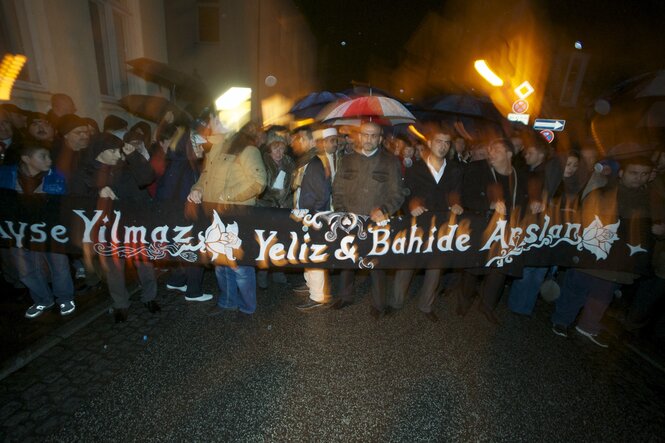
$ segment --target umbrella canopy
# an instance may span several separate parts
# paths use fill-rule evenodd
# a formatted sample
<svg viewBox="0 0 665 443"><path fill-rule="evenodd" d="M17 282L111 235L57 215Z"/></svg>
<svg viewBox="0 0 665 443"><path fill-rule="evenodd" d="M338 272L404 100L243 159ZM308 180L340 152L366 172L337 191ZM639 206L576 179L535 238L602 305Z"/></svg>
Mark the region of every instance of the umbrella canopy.
<svg viewBox="0 0 665 443"><path fill-rule="evenodd" d="M349 98L348 96L342 93L336 93L325 91L312 93L299 100L289 111L295 117L299 119L314 118L330 103L340 100L345 100Z"/></svg>
<svg viewBox="0 0 665 443"><path fill-rule="evenodd" d="M173 115L175 121L185 123L192 120L191 116L186 112L173 103L162 97L136 94L123 97L120 101L122 107L132 114L140 118L157 123L161 121L165 114L170 111Z"/></svg>
<svg viewBox="0 0 665 443"><path fill-rule="evenodd" d="M497 122L503 120L503 117L488 97L477 96L465 94L448 94L435 97L420 104L420 108L424 111L446 113L484 119Z"/></svg>
<svg viewBox="0 0 665 443"><path fill-rule="evenodd" d="M337 124L352 124L361 120L368 120L373 121L379 124L388 124L392 125L404 123L413 123L416 119L411 112L407 109L398 101L387 97L379 96L366 96L355 98L341 103L330 106L322 111L317 120L324 122L333 122L337 121Z"/></svg>
<svg viewBox="0 0 665 443"><path fill-rule="evenodd" d="M203 81L198 78L179 71L164 63L147 58L144 57L126 61L132 68L132 73L149 81L167 87L172 93L172 100L176 99L176 92L178 98L193 101L205 101L210 102L210 96L207 88Z"/></svg>
<svg viewBox="0 0 665 443"><path fill-rule="evenodd" d="M419 121L428 122L434 121L452 126L463 137L467 139L480 139L505 136L511 123L502 116L488 97L484 97L466 94L447 94L433 97L416 105L408 105Z"/></svg>

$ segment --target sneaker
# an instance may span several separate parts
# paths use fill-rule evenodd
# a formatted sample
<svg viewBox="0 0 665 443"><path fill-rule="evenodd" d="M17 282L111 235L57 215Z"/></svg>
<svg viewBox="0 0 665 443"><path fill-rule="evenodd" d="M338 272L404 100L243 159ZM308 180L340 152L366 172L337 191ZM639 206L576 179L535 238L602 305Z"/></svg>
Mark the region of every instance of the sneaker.
<svg viewBox="0 0 665 443"><path fill-rule="evenodd" d="M166 284L166 289L179 291L182 292L186 292L187 288L187 285L179 286L175 286L168 284Z"/></svg>
<svg viewBox="0 0 665 443"><path fill-rule="evenodd" d="M45 311L52 308L54 305L54 303L49 304L51 305L47 305L33 304L25 313L25 317L28 318L35 318L39 316Z"/></svg>
<svg viewBox="0 0 665 443"><path fill-rule="evenodd" d="M552 331L557 335L566 338L568 337L568 334L567 327L559 324L553 324L552 327Z"/></svg>
<svg viewBox="0 0 665 443"><path fill-rule="evenodd" d="M305 294L309 294L310 290L306 283L304 283L302 284L297 286L292 289L295 293Z"/></svg>
<svg viewBox="0 0 665 443"><path fill-rule="evenodd" d="M609 345L607 341L598 334L592 334L582 329L578 326L576 326L575 329L579 334L586 338L594 344L600 347L604 348L608 348Z"/></svg>
<svg viewBox="0 0 665 443"><path fill-rule="evenodd" d="M260 289L267 289L268 287L268 275L267 271L258 271L256 275L256 279L257 285Z"/></svg>
<svg viewBox="0 0 665 443"><path fill-rule="evenodd" d="M64 315L68 315L75 311L75 305L74 301L69 301L59 304L60 308L60 314L64 316Z"/></svg>
<svg viewBox="0 0 665 443"><path fill-rule="evenodd" d="M307 301L301 304L297 305L297 309L304 311L312 309L319 307L324 306L324 303L317 302L313 300L310 298L308 298Z"/></svg>
<svg viewBox="0 0 665 443"><path fill-rule="evenodd" d="M205 294L205 293L198 296L185 296L185 300L190 301L198 301L202 302L211 300L214 296L211 294Z"/></svg>
<svg viewBox="0 0 665 443"><path fill-rule="evenodd" d="M86 277L86 273L85 268L81 267L83 268L77 268L75 275L75 278L76 280L80 279L84 279Z"/></svg>

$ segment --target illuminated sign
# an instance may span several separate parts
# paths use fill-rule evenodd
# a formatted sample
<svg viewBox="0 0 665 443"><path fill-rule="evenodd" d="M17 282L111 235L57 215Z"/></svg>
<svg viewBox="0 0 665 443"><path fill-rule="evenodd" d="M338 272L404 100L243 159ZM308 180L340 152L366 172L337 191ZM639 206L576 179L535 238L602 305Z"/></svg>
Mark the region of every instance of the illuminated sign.
<svg viewBox="0 0 665 443"><path fill-rule="evenodd" d="M524 82L514 89L515 92L518 97L523 100L525 99L532 94L535 90L530 84L528 81L524 81Z"/></svg>

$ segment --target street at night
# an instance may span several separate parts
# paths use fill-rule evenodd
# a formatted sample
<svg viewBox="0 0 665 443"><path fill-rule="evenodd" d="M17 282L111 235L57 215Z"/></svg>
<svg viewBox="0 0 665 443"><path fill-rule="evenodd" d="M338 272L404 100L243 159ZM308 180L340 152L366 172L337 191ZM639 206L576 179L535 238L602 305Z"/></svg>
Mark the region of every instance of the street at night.
<svg viewBox="0 0 665 443"><path fill-rule="evenodd" d="M552 306L542 301L535 319L517 317L500 306L501 327L486 324L476 311L463 318L456 316L447 295L436 302L442 321L432 324L417 312L411 299L403 310L376 322L369 316L366 298L369 280L359 285L357 304L341 312L324 308L304 315L294 308L301 299L282 285L271 284L269 290L259 292L260 308L252 319L237 318L235 313L209 314L212 303L189 304L173 291L160 290L161 315L155 318L139 307L126 325L115 325L106 313L0 383L4 440L95 441L432 441L464 440L483 441L657 441L665 423L661 400L664 393L663 372L624 345L618 344L608 352L578 339L564 340L551 333L547 318Z"/></svg>
<svg viewBox="0 0 665 443"><path fill-rule="evenodd" d="M209 442L468 442L655 442L665 440L665 35L663 0L420 0L413 2L377 0L0 0L0 442Z"/></svg>

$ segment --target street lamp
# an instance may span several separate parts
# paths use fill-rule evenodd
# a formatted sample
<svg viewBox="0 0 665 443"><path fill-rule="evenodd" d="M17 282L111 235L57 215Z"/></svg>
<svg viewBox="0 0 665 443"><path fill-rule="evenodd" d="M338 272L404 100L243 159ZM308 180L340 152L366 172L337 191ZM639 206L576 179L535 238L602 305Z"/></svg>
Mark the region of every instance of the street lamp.
<svg viewBox="0 0 665 443"><path fill-rule="evenodd" d="M474 66L477 72L487 81L493 86L499 87L503 85L503 81L498 75L493 72L487 64L486 61L481 59L474 62Z"/></svg>
<svg viewBox="0 0 665 443"><path fill-rule="evenodd" d="M226 127L233 130L238 130L246 123L250 120L251 105L250 98L251 100L252 89L243 87L232 87L215 100L215 106L218 112L218 116L221 123Z"/></svg>

